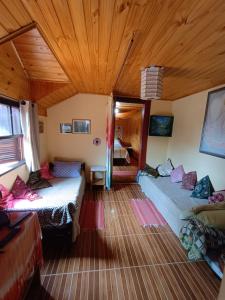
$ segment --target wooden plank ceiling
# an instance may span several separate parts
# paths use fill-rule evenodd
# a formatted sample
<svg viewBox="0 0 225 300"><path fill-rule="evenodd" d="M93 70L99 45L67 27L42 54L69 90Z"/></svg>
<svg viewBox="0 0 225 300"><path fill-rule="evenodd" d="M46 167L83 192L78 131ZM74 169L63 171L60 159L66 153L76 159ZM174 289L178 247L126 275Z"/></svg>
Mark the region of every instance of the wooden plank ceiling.
<svg viewBox="0 0 225 300"><path fill-rule="evenodd" d="M187 95L225 83L224 71L225 65L225 25L224 21L225 9L225 0L219 0L98 0L0 0L0 38L34 21L52 51L71 82L73 90L79 92L107 94L113 92L119 95L134 96L139 96L140 82L140 69L151 64L161 65L165 67L163 99L168 100L174 100Z"/></svg>
<svg viewBox="0 0 225 300"><path fill-rule="evenodd" d="M20 58L24 68L28 75L30 79L37 80L42 80L58 82L70 82L67 76L64 72L62 68L52 52L47 45L37 29L33 29L13 39L13 43Z"/></svg>

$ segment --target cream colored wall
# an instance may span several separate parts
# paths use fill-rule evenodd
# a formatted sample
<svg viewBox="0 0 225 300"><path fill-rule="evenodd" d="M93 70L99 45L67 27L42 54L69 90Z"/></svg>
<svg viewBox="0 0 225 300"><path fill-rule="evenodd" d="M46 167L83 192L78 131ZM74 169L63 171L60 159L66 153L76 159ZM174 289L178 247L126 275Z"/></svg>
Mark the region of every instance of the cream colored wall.
<svg viewBox="0 0 225 300"><path fill-rule="evenodd" d="M155 167L166 160L167 158L167 151L169 140L172 138L168 137L158 137L150 136L148 137L147 150L146 161L150 166ZM150 114L153 115L171 115L172 113L172 102L168 101L156 100L158 101L152 101Z"/></svg>
<svg viewBox="0 0 225 300"><path fill-rule="evenodd" d="M29 173L25 164L13 170L2 176L0 176L0 183L2 184L9 189L11 188L17 176L17 175L21 177L26 183L27 179L28 181Z"/></svg>
<svg viewBox="0 0 225 300"><path fill-rule="evenodd" d="M208 91L204 91L199 93L183 98L173 102L172 109L174 116L174 124L173 137L169 141L167 156L171 158L175 166L183 164L186 171L196 170L199 179L208 174L211 179L215 189L225 189L225 178L224 174L225 166L225 159L220 158L205 154L199 152L199 148L202 128L203 124L207 99Z"/></svg>
<svg viewBox="0 0 225 300"><path fill-rule="evenodd" d="M50 159L52 159L56 156L74 158L84 161L88 166L93 165L105 165L106 159L106 129L107 107L108 100L112 99L107 96L86 94L78 94L48 109L48 120L47 124L48 132L48 151ZM71 123L73 119L91 119L91 134L60 134L60 123ZM93 139L97 137L101 139L101 145L97 146L93 145Z"/></svg>
<svg viewBox="0 0 225 300"><path fill-rule="evenodd" d="M44 125L44 132L39 134L40 142L40 159L41 163L47 161L48 161L48 155L47 138L47 117L41 116L39 116L39 121L42 121Z"/></svg>

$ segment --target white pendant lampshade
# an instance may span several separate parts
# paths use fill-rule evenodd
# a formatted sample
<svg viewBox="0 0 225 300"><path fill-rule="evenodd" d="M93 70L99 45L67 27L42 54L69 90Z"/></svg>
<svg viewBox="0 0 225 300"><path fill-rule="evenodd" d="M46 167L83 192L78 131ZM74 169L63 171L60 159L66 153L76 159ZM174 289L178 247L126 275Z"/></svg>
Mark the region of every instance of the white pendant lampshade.
<svg viewBox="0 0 225 300"><path fill-rule="evenodd" d="M140 98L144 100L155 100L160 99L162 95L163 83L163 67L159 66L151 66L146 68L141 71L141 93Z"/></svg>

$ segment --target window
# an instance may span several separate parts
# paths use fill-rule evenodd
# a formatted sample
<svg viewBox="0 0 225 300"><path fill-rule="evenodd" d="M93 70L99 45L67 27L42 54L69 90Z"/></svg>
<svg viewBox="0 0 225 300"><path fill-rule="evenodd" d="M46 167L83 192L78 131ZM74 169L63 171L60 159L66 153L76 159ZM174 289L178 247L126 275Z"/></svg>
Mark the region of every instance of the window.
<svg viewBox="0 0 225 300"><path fill-rule="evenodd" d="M19 162L23 159L22 134L20 122L19 103L0 97L0 163L1 173L7 170L13 164L11 163Z"/></svg>

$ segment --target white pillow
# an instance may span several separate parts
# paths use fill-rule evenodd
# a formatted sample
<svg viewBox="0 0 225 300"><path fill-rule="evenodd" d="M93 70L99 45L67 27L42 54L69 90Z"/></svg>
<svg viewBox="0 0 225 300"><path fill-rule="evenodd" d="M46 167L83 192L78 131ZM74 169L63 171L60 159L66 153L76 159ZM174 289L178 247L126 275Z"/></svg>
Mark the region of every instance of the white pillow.
<svg viewBox="0 0 225 300"><path fill-rule="evenodd" d="M170 176L171 173L174 168L170 159L167 160L167 161L162 164L158 166L157 170L158 170L159 175L165 177Z"/></svg>

